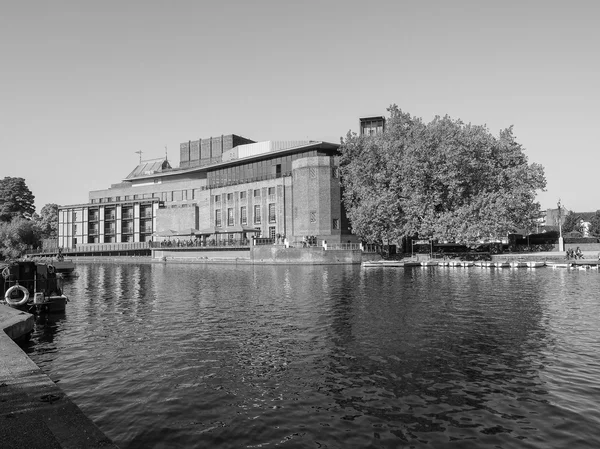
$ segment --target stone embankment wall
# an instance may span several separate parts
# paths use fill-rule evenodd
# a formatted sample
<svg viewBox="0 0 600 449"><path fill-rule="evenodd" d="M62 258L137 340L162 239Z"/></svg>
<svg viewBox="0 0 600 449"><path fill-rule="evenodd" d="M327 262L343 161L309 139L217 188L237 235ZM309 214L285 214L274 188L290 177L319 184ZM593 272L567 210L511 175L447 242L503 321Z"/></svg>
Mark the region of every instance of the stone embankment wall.
<svg viewBox="0 0 600 449"><path fill-rule="evenodd" d="M329 250L325 251L322 247L298 248L286 248L282 246L274 245L265 245L252 247L251 255L252 263L259 264L306 264L323 265L346 264L360 264L362 260L362 252L359 250Z"/></svg>
<svg viewBox="0 0 600 449"><path fill-rule="evenodd" d="M363 259L361 250L325 250L321 247L297 248L287 248L281 245L266 245L262 246L255 246L248 250L239 250L199 251L189 250L183 251L164 249L153 249L153 261L168 261L217 263L260 264L312 264L319 265L342 264L360 264Z"/></svg>

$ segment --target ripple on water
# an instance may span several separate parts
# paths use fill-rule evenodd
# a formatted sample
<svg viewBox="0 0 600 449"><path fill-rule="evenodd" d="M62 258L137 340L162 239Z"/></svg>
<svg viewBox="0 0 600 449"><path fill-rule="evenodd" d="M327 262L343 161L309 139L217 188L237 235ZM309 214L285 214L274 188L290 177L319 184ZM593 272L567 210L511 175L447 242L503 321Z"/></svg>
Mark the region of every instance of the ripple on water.
<svg viewBox="0 0 600 449"><path fill-rule="evenodd" d="M28 353L121 448L254 447L436 447L600 448L598 433L600 389L598 308L598 273L545 270L420 269L394 270L362 270L358 267L270 267L140 264L77 264L78 277L68 281L69 308L64 316L38 320Z"/></svg>

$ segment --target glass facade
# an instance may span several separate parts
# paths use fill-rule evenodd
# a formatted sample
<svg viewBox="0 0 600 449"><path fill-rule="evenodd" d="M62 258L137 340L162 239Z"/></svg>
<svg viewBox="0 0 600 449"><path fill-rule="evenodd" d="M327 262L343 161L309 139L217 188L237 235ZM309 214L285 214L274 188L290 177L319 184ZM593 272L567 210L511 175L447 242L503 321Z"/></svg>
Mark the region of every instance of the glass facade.
<svg viewBox="0 0 600 449"><path fill-rule="evenodd" d="M208 187L212 188L217 186L221 186L265 180L278 178L284 176L290 176L292 171L292 161L300 158L316 156L330 156L331 152L320 150L312 150L297 154L273 158L265 160L240 164L235 166L218 169L207 172L208 182Z"/></svg>

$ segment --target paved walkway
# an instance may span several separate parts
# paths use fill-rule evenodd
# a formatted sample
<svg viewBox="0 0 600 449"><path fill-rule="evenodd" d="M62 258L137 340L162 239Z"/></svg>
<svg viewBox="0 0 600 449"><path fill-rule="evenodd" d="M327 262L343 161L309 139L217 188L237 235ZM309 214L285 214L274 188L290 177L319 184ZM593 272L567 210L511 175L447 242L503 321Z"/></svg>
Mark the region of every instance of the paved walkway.
<svg viewBox="0 0 600 449"><path fill-rule="evenodd" d="M24 337L33 329L34 321L33 316L0 303L0 447L14 449L67 449L100 448L117 449L116 445L102 433L99 429L65 394L23 351L13 340Z"/></svg>

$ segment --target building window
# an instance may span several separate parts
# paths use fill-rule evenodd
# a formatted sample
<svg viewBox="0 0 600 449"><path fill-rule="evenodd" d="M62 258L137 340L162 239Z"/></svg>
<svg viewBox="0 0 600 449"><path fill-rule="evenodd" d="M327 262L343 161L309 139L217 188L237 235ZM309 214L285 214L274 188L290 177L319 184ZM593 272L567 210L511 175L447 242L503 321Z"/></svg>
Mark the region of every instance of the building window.
<svg viewBox="0 0 600 449"><path fill-rule="evenodd" d="M247 223L247 210L246 206L242 206L240 209L240 215L241 219L240 223L243 225L246 225Z"/></svg>
<svg viewBox="0 0 600 449"><path fill-rule="evenodd" d="M260 193L260 189L256 189L253 191L253 195L256 199L256 197L260 197L261 196Z"/></svg>
<svg viewBox="0 0 600 449"><path fill-rule="evenodd" d="M234 209L232 208L228 208L227 211L227 225L230 226L234 226Z"/></svg>
<svg viewBox="0 0 600 449"><path fill-rule="evenodd" d="M76 235L77 233L77 224L74 224L73 227L73 235Z"/></svg>
<svg viewBox="0 0 600 449"><path fill-rule="evenodd" d="M240 199L246 199L246 191L241 191L240 194Z"/></svg>
<svg viewBox="0 0 600 449"><path fill-rule="evenodd" d="M215 195L215 203L220 203L221 201L221 195Z"/></svg>
<svg viewBox="0 0 600 449"><path fill-rule="evenodd" d="M315 223L317 222L316 215L316 211L310 211L310 223Z"/></svg>
<svg viewBox="0 0 600 449"><path fill-rule="evenodd" d="M275 239L275 235L276 229L275 227L269 227L269 238L274 239Z"/></svg>
<svg viewBox="0 0 600 449"><path fill-rule="evenodd" d="M339 178L339 167L335 166L337 167L333 167L332 172L333 179L334 178Z"/></svg>
<svg viewBox="0 0 600 449"><path fill-rule="evenodd" d="M218 208L215 212L215 224L217 227L221 227L222 226L221 215L221 210L219 209Z"/></svg>
<svg viewBox="0 0 600 449"><path fill-rule="evenodd" d="M73 221L77 221L78 219L77 214L78 213L74 211L73 214Z"/></svg>
<svg viewBox="0 0 600 449"><path fill-rule="evenodd" d="M268 194L269 196L274 195L275 195L275 187L269 187L268 190Z"/></svg>
<svg viewBox="0 0 600 449"><path fill-rule="evenodd" d="M309 170L309 177L314 179L315 177L316 179L316 168L312 167L310 167Z"/></svg>
<svg viewBox="0 0 600 449"><path fill-rule="evenodd" d="M268 212L269 213L268 216L269 223L275 223L276 221L275 205L274 203L270 203L268 207L269 207Z"/></svg>
<svg viewBox="0 0 600 449"><path fill-rule="evenodd" d="M254 208L254 223L257 224L261 224L261 214L260 205L255 205Z"/></svg>
<svg viewBox="0 0 600 449"><path fill-rule="evenodd" d="M339 219L335 218L333 219L332 228L335 230L339 230L340 228L339 223Z"/></svg>
<svg viewBox="0 0 600 449"><path fill-rule="evenodd" d="M116 218L114 209L105 209L105 220L113 220Z"/></svg>
<svg viewBox="0 0 600 449"><path fill-rule="evenodd" d="M228 202L233 201L233 193L228 193L227 196L227 200Z"/></svg>

